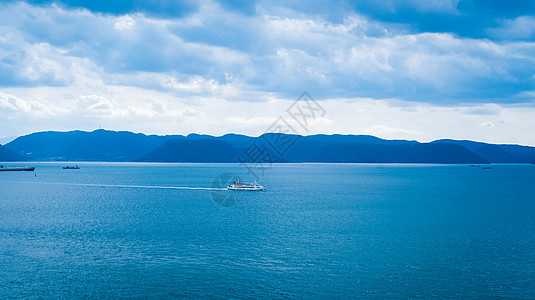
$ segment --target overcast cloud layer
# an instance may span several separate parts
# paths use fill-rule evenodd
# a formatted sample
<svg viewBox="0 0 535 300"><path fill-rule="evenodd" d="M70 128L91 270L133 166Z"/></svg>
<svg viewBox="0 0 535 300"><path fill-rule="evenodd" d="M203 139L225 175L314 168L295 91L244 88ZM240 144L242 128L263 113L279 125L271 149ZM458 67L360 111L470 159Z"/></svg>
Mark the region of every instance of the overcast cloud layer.
<svg viewBox="0 0 535 300"><path fill-rule="evenodd" d="M303 91L308 91L324 107L326 114L303 133L336 133L371 134L386 138L404 138L425 141L441 138L469 139L503 143L535 144L535 7L530 1L394 0L381 2L365 1L295 1L282 5L269 1L249 1L245 3L229 1L150 1L148 6L141 1L94 1L88 6L79 5L83 1L62 1L0 2L0 137L16 136L42 130L93 130L101 124L104 128L162 134L195 132L212 134L237 133L259 135L270 126Z"/></svg>

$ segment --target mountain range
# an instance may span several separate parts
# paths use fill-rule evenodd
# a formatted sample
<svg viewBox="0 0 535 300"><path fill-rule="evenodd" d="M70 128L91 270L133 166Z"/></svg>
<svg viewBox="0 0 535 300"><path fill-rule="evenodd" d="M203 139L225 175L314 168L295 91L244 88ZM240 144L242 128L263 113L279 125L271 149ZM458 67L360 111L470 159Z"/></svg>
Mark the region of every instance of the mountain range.
<svg viewBox="0 0 535 300"><path fill-rule="evenodd" d="M14 152L7 149L1 145L0 146L0 161L21 161L26 160L26 158L22 156L17 154Z"/></svg>
<svg viewBox="0 0 535 300"><path fill-rule="evenodd" d="M180 135L148 135L123 131L118 132L99 129L91 132L80 131L58 132L51 131L34 133L19 137L0 148L0 161L85 161L192 162L314 162L337 163L349 162L362 163L530 163L535 161L535 147L515 145L502 145L463 140L443 139L427 143L405 140L387 140L367 135L315 135L303 136L278 133L267 133L257 137L234 134L228 134L216 137L208 135L190 134L186 136Z"/></svg>

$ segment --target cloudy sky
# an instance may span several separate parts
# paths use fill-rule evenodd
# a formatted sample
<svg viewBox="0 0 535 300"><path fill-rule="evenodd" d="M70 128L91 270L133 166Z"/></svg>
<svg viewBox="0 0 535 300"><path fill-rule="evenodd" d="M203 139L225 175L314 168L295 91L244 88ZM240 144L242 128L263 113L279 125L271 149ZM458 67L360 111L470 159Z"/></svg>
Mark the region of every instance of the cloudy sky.
<svg viewBox="0 0 535 300"><path fill-rule="evenodd" d="M325 111L325 115L310 123L303 134L319 133L370 134L389 139L398 138L426 141L442 138L468 139L491 142L535 145L535 0L376 0L220 1L212 0L190 1L151 0L86 1L66 0L62 1L0 1L0 139L46 130L93 130L101 126L106 129L162 134L205 133L219 135L230 132L259 136L279 117L286 117L286 109L306 90Z"/></svg>

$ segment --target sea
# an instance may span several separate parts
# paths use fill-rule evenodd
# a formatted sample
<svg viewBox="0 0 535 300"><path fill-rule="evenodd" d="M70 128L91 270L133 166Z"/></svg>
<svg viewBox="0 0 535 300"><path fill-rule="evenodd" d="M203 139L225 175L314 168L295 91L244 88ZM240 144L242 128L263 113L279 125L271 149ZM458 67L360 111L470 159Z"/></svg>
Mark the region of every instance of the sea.
<svg viewBox="0 0 535 300"><path fill-rule="evenodd" d="M57 162L34 162L35 172L0 172L0 298L54 299L95 298L322 299L400 299L412 298L471 299L535 299L535 165L493 164L491 169L461 165L391 164L273 164L255 172L240 164L177 164ZM245 182L257 180L267 189L262 192L227 191L224 187L238 179ZM63 170L64 165L80 165L79 170Z"/></svg>

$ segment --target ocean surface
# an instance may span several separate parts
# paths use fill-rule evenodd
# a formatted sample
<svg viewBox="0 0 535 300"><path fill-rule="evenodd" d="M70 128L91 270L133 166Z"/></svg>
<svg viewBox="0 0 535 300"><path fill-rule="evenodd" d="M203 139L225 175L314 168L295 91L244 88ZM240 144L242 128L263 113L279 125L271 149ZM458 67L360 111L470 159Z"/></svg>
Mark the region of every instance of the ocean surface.
<svg viewBox="0 0 535 300"><path fill-rule="evenodd" d="M495 165L489 170L463 165L331 164L277 164L260 174L259 182L268 189L264 192L233 192L220 189L238 176L243 182L255 180L245 167L233 164L68 163L80 165L80 170L63 170L64 163L33 163L36 172L0 172L0 298L236 298L314 298L321 299L362 298L502 298L535 299L535 165Z"/></svg>

